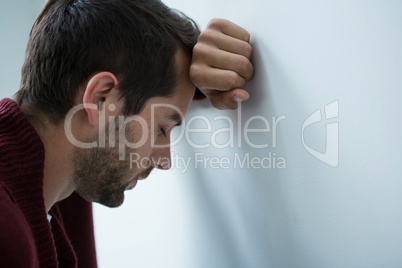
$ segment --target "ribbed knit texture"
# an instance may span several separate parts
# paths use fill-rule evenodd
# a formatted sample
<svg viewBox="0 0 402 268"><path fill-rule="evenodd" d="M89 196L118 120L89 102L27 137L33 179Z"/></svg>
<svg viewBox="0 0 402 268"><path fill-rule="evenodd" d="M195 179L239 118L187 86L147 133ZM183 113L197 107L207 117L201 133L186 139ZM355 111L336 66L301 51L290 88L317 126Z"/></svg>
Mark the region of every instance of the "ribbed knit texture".
<svg viewBox="0 0 402 268"><path fill-rule="evenodd" d="M77 196L73 196L71 201L64 201L53 206L49 213L52 215L51 226L47 220L43 194L43 174L45 154L44 148L40 138L34 128L13 100L5 99L0 102L0 190L3 189L0 196L2 205L8 204L4 211L0 211L1 220L10 233L20 233L28 241L22 245L27 246L33 235L34 247L30 252L36 252L40 267L77 267L77 261L75 252L69 238L68 234L74 237L75 248L83 249L85 254L79 253L82 258L78 263L83 264L79 267L96 267L96 259L93 233L92 212L92 205ZM25 228L23 226L29 226L31 230L12 230L12 224L7 222L8 212L13 219L23 219L16 224L17 228ZM64 221L74 221L72 213L63 213L70 211L76 211L83 216L77 220L75 225L69 224L65 228ZM80 233L80 226L89 232L86 237L78 238L75 233ZM38 266L35 259L29 267ZM0 241L0 243L9 243L14 241ZM12 205L11 215L8 209ZM4 233L0 237L8 237ZM0 253L1 258L11 256L4 256ZM27 256L18 256L23 259ZM0 229L0 233L6 231ZM19 217L22 213L23 217Z"/></svg>

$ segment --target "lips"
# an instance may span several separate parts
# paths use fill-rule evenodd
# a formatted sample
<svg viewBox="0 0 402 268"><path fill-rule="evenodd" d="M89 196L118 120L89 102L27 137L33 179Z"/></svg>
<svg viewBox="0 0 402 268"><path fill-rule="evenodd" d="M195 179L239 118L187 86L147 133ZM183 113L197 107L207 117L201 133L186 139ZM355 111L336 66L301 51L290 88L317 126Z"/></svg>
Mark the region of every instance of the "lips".
<svg viewBox="0 0 402 268"><path fill-rule="evenodd" d="M134 188L136 185L138 180L143 180L147 178L151 172L152 172L153 168L150 168L146 170L133 179L129 184L126 189L126 190L130 190Z"/></svg>
<svg viewBox="0 0 402 268"><path fill-rule="evenodd" d="M140 174L139 174L137 179L139 180L143 180L147 178L151 172L152 172L153 168L150 168L146 170Z"/></svg>

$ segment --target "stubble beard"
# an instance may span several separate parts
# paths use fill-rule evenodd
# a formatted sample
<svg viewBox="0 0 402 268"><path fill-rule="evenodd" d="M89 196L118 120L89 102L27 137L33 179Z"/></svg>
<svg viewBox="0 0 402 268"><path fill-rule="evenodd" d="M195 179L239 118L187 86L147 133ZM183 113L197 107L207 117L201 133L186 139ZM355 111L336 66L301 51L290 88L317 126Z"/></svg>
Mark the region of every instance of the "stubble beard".
<svg viewBox="0 0 402 268"><path fill-rule="evenodd" d="M76 188L76 192L82 197L88 201L92 202L96 202L111 208L120 206L124 201L124 192L128 186L132 181L129 176L139 172L130 168L128 158L129 154L135 152L135 150L127 147L125 160L119 160L119 155L118 146L110 147L106 147L102 148L96 147L88 149L76 148L73 160L73 180ZM134 131L128 124L126 127L126 135L132 135ZM88 138L88 142L92 142L98 140L99 136L97 134ZM114 127L116 136L114 137L118 137L119 130L117 125ZM109 134L106 130L104 139L107 141L109 140ZM109 130L109 124L104 128ZM129 181L123 182L124 179Z"/></svg>

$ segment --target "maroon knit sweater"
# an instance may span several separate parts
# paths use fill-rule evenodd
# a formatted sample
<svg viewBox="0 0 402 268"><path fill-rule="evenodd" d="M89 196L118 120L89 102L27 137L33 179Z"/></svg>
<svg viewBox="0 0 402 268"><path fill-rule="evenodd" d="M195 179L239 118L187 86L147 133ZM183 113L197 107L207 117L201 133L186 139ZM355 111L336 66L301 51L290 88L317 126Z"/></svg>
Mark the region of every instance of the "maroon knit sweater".
<svg viewBox="0 0 402 268"><path fill-rule="evenodd" d="M10 99L0 100L0 267L82 267L89 268L97 266L95 248L92 213L92 205L75 194L53 206L49 212L52 218L49 224L45 209L43 193L43 175L45 151L40 138L33 127L14 101Z"/></svg>

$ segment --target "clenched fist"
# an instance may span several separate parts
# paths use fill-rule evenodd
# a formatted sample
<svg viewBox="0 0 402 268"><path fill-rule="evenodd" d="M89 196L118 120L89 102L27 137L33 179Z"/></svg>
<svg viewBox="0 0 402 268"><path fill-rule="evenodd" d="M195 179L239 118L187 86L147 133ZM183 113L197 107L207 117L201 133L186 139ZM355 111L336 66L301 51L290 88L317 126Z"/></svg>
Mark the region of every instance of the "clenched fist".
<svg viewBox="0 0 402 268"><path fill-rule="evenodd" d="M252 50L250 43L250 35L246 30L227 20L221 19L213 19L208 25L206 29L200 34L198 41L193 50L192 63L190 69L190 77L192 81L210 100L214 107L221 109L237 109L238 103L249 99L249 94L244 89L246 82L252 79L254 72L254 68L250 61Z"/></svg>

